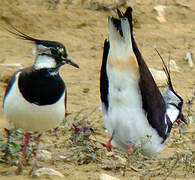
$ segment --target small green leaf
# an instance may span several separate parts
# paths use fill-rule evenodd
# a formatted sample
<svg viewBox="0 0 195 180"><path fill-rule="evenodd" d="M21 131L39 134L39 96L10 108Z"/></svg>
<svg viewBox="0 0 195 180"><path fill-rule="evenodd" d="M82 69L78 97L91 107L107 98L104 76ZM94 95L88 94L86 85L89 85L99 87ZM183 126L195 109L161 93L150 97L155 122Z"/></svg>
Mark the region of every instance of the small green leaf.
<svg viewBox="0 0 195 180"><path fill-rule="evenodd" d="M2 143L1 150L5 150L7 147L7 143L4 143L3 145Z"/></svg>
<svg viewBox="0 0 195 180"><path fill-rule="evenodd" d="M21 146L18 144L14 142L12 142L12 144L16 151L20 151L21 150Z"/></svg>

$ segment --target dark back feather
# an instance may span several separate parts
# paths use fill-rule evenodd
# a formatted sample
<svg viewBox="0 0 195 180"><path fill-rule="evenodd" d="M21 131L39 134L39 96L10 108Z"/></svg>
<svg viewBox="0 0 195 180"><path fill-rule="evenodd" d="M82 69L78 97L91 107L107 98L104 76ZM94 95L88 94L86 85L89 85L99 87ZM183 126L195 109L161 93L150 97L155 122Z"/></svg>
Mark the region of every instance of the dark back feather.
<svg viewBox="0 0 195 180"><path fill-rule="evenodd" d="M148 120L151 126L156 129L158 134L164 139L166 139L165 128L166 128L165 123L165 118L166 106L163 98L160 91L155 82L143 58L138 48L133 35L132 11L132 7L128 7L124 15L124 17L128 18L128 19L130 26L131 35L132 41L132 45L135 56L136 56L139 67L140 75L140 79L139 84L142 97L143 107L146 113L147 117Z"/></svg>
<svg viewBox="0 0 195 180"><path fill-rule="evenodd" d="M110 45L109 46L109 41L106 39L104 42L104 47L102 60L102 64L100 74L100 93L102 104L103 102L106 108L107 111L109 105L108 98L108 92L109 84L108 80L106 67L107 65L107 61Z"/></svg>

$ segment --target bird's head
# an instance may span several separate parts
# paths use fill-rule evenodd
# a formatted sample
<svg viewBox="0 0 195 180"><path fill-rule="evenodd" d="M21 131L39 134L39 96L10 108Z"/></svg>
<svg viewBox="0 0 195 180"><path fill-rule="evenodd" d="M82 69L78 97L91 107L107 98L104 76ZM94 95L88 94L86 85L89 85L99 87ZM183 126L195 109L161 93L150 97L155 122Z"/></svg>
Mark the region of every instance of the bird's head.
<svg viewBox="0 0 195 180"><path fill-rule="evenodd" d="M19 38L25 40L33 42L36 46L36 58L34 66L35 69L59 69L59 67L60 67L65 64L69 64L77 68L79 68L79 66L70 59L69 60L68 55L66 49L64 45L58 42L54 41L42 40L31 37L25 34L14 27L13 26L11 27L15 30L13 31L11 31L7 29L7 31L15 35Z"/></svg>
<svg viewBox="0 0 195 180"><path fill-rule="evenodd" d="M186 123L186 119L184 117L182 112L183 104L183 100L174 89L172 83L171 79L170 72L165 63L159 52L158 52L156 48L155 49L160 57L163 63L163 68L165 73L167 77L167 81L168 87L163 91L162 95L166 104L167 114L169 116L170 120L172 123L177 122L180 120Z"/></svg>
<svg viewBox="0 0 195 180"><path fill-rule="evenodd" d="M65 64L69 64L77 68L79 68L79 66L70 59L69 60L68 55L66 49L64 45L58 42L52 41L40 40L36 42L35 41L37 48L37 55L36 60L34 65L35 69L48 68L58 68Z"/></svg>

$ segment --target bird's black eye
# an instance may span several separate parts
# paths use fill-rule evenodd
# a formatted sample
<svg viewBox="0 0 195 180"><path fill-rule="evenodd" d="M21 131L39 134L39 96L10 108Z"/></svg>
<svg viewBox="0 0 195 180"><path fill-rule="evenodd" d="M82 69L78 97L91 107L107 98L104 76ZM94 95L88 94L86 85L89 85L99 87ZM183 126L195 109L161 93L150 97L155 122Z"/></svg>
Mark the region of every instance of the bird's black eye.
<svg viewBox="0 0 195 180"><path fill-rule="evenodd" d="M51 50L51 54L55 56L58 56L60 54L58 50L53 48Z"/></svg>
<svg viewBox="0 0 195 180"><path fill-rule="evenodd" d="M179 102L178 104L179 105L177 106L181 108L183 106L183 102Z"/></svg>

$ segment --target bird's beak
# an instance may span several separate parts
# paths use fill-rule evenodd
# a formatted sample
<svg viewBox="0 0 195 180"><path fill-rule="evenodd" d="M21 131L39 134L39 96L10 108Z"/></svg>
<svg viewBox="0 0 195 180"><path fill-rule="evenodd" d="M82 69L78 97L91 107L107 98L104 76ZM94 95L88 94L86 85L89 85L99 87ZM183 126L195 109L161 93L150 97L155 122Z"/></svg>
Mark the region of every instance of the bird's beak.
<svg viewBox="0 0 195 180"><path fill-rule="evenodd" d="M65 65L66 64L68 64L73 66L77 68L79 68L79 66L71 60L66 58L64 60Z"/></svg>
<svg viewBox="0 0 195 180"><path fill-rule="evenodd" d="M181 112L178 117L178 121L179 120L185 123L186 125L187 123L187 122L183 114Z"/></svg>

